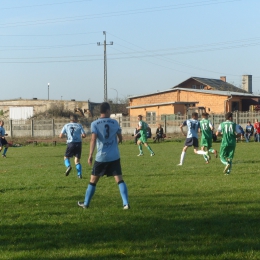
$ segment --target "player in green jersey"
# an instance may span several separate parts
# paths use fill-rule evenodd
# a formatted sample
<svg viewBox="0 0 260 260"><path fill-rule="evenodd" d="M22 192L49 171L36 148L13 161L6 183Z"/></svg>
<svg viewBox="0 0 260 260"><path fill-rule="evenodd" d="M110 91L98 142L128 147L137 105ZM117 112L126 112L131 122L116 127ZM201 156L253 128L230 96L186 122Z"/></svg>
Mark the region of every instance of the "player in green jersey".
<svg viewBox="0 0 260 260"><path fill-rule="evenodd" d="M236 123L232 122L233 118L233 114L231 112L227 112L225 116L226 121L221 123L218 128L216 134L217 136L222 133L222 140L220 148L220 158L221 162L225 165L224 172L226 175L230 174L232 166L232 162L234 155L236 144L236 137L240 137L241 133L240 129Z"/></svg>
<svg viewBox="0 0 260 260"><path fill-rule="evenodd" d="M206 147L207 149L207 151L215 155L215 157L216 159L218 155L217 150L213 149L212 146L212 132L214 128L212 124L208 118L209 114L205 112L206 113L202 113L202 119L200 122L201 140L201 150L203 150L204 151ZM209 163L209 157L205 155L203 155L204 158L207 164Z"/></svg>
<svg viewBox="0 0 260 260"><path fill-rule="evenodd" d="M138 115L138 121L139 121L137 130L139 130L141 136L137 142L139 150L139 154L136 156L143 156L142 145L142 143L146 146L149 151L151 156L154 156L155 154L152 150L150 146L148 145L147 140L147 128L148 126L146 122L142 121L142 115Z"/></svg>

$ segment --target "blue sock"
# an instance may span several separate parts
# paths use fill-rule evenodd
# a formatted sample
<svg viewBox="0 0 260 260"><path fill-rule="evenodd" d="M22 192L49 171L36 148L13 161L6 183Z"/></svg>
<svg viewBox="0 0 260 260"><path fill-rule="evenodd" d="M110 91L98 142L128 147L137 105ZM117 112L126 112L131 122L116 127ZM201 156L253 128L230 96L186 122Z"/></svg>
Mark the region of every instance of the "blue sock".
<svg viewBox="0 0 260 260"><path fill-rule="evenodd" d="M9 148L5 148L3 154L4 155L6 155L6 153L8 149Z"/></svg>
<svg viewBox="0 0 260 260"><path fill-rule="evenodd" d="M82 174L82 168L80 163L78 163L77 165L76 163L76 168L78 175L78 176Z"/></svg>
<svg viewBox="0 0 260 260"><path fill-rule="evenodd" d="M71 166L70 161L67 157L64 161L65 166L67 167Z"/></svg>
<svg viewBox="0 0 260 260"><path fill-rule="evenodd" d="M120 192L123 202L123 206L126 205L128 205L129 204L128 199L128 192L127 187L124 181L120 181L118 184L118 185Z"/></svg>
<svg viewBox="0 0 260 260"><path fill-rule="evenodd" d="M91 199L95 192L96 186L97 185L93 183L89 183L88 187L86 191L84 203L84 205L89 206Z"/></svg>

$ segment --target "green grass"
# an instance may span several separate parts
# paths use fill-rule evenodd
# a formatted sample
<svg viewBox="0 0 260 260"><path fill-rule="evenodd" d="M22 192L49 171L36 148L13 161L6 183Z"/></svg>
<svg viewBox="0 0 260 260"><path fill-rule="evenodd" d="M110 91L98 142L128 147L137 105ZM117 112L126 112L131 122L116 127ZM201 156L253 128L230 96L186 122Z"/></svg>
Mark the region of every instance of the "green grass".
<svg viewBox="0 0 260 260"><path fill-rule="evenodd" d="M6 159L0 159L0 259L69 259L73 260L90 259L96 260L115 259L229 259L260 259L259 214L260 210L259 197L260 184L259 143L238 143L231 175L226 177L223 173L224 166L219 159L212 158L210 164L206 165L201 155L195 155L190 147L187 152L183 167L177 167L184 142L172 142L150 144L157 156L151 157L145 147L143 157L137 157L138 149L133 143L127 142L120 146L121 162L125 181L128 187L131 210L123 210L118 188L113 178L101 178L89 209L84 210L77 207L77 200L83 200L88 183L91 169L87 164L89 145L84 143L82 156L83 180L77 179L74 166L69 176L64 177L65 167L62 160L66 145L50 146L26 146L18 148L9 148ZM220 143L214 143L214 147L219 150Z"/></svg>

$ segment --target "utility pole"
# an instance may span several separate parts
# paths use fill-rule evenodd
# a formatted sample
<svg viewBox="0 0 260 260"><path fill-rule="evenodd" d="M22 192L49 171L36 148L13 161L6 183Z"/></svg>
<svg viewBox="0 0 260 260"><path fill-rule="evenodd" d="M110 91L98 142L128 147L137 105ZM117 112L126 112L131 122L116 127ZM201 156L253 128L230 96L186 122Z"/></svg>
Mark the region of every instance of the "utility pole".
<svg viewBox="0 0 260 260"><path fill-rule="evenodd" d="M105 39L103 44L102 44L99 42L97 42L97 45L100 46L104 45L104 101L107 102L107 64L106 49L106 45L114 45L113 44L113 42L111 42L108 44L106 42L106 31L103 31L103 35L105 35Z"/></svg>

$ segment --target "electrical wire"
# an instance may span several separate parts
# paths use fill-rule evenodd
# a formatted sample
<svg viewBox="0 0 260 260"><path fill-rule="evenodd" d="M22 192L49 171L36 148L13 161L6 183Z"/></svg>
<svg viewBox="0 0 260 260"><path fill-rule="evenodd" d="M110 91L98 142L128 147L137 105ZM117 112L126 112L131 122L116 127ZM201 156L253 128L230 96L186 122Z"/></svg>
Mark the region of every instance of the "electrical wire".
<svg viewBox="0 0 260 260"><path fill-rule="evenodd" d="M238 48L242 48L256 46L260 45L260 37L255 38L241 39L237 40L221 42L212 43L200 45L183 46L179 47L170 48L153 50L147 50L145 49L140 51L135 50L131 52L111 53L110 56L113 59L126 59L150 57L150 58L157 57L165 57L182 54L195 53L214 51L226 50ZM5 49L1 49L0 51L16 51L25 50L29 51L43 49L69 48L74 47L79 47L97 44L93 42L91 43L72 44L66 45L62 45L40 46L0 46L0 48L7 48ZM122 45L121 45L123 47L128 48ZM118 42L117 45L120 45Z"/></svg>
<svg viewBox="0 0 260 260"><path fill-rule="evenodd" d="M0 37L52 37L69 36L84 35L91 34L95 34L100 33L100 31L96 31L94 32L86 32L72 33L56 34L0 34Z"/></svg>
<svg viewBox="0 0 260 260"><path fill-rule="evenodd" d="M194 7L210 5L221 4L229 3L233 2L244 1L242 0L209 0L207 1L203 1L192 3L177 4L173 5L158 7L147 8L132 10L105 13L89 15L85 16L77 16L60 18L50 19L32 21L18 22L6 24L0 24L0 28L26 26L44 24L58 23L65 22L70 22L91 19L96 19L119 16L126 15L141 14L146 13L166 11L177 9L187 8Z"/></svg>
<svg viewBox="0 0 260 260"><path fill-rule="evenodd" d="M29 8L38 7L47 6L60 5L67 4L71 4L83 2L89 2L92 0L78 0L74 1L70 1L62 2L45 4L31 5L9 7L1 7L0 10L16 9Z"/></svg>
<svg viewBox="0 0 260 260"><path fill-rule="evenodd" d="M97 43L87 43L85 44L77 44L65 45L41 46L2 46L2 48L6 48L8 49L4 49L0 50L0 52L7 51L18 51L25 50L30 51L34 50L47 49L67 48L76 47L80 47L84 46L93 45ZM1 49L1 45L0 47ZM12 49L13 48L15 49Z"/></svg>

